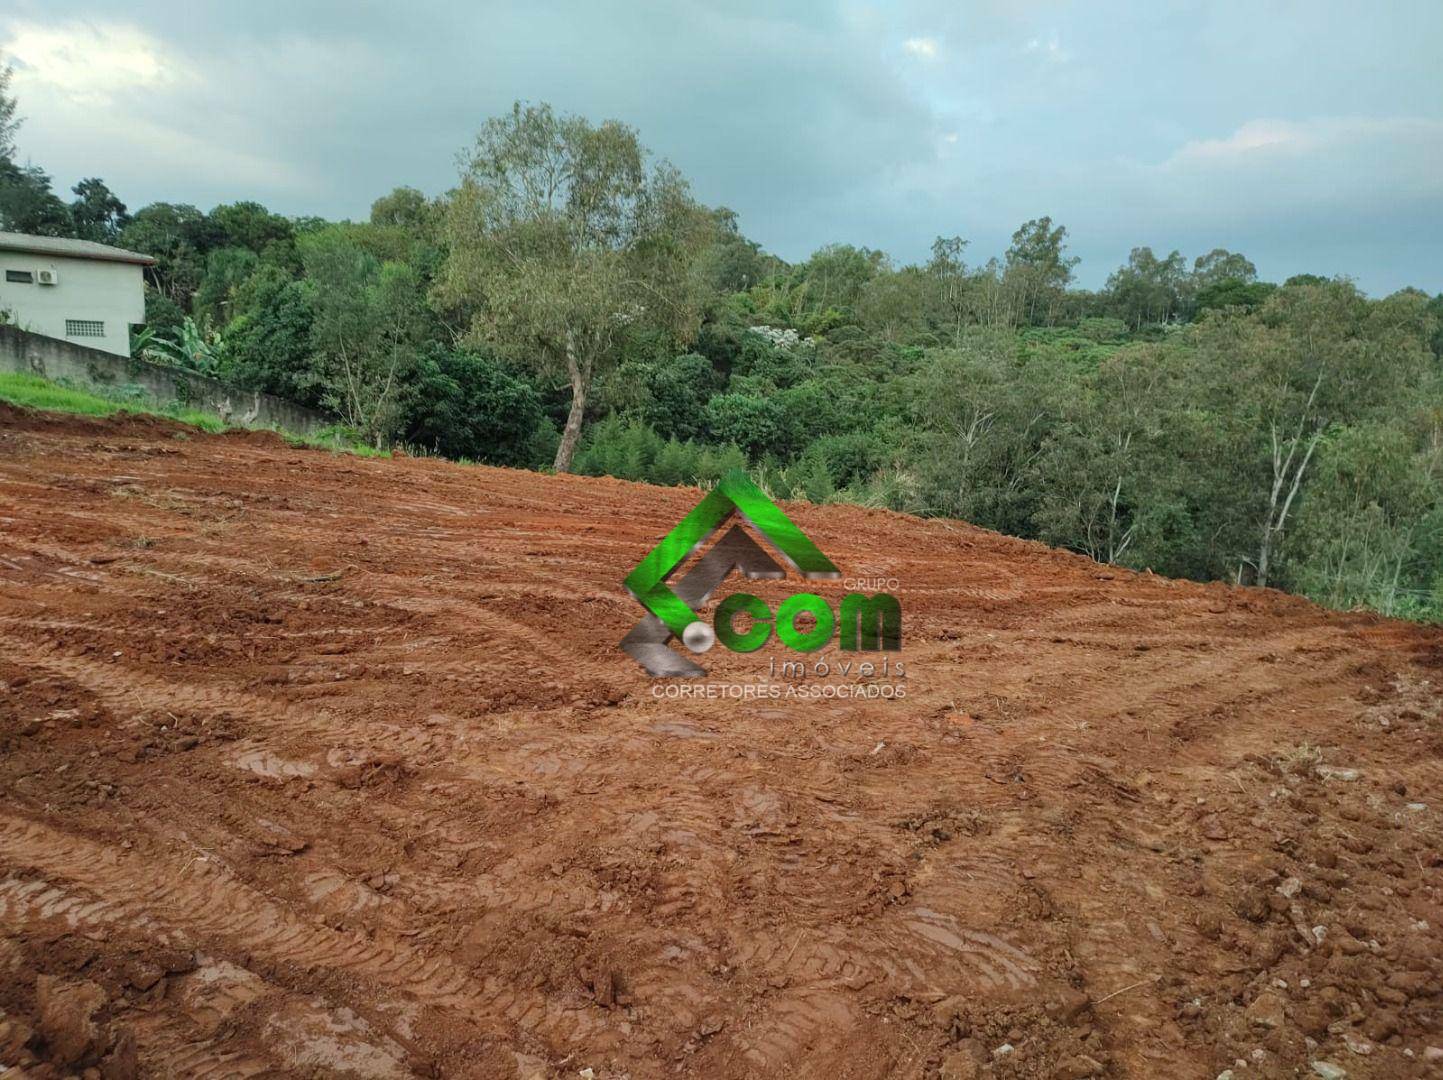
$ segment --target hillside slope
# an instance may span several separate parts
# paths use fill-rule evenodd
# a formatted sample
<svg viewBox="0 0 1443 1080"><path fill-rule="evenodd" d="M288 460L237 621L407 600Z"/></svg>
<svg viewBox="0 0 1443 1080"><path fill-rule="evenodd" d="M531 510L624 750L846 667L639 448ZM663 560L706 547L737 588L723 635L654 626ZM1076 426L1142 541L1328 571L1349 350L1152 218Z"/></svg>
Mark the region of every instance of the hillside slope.
<svg viewBox="0 0 1443 1080"><path fill-rule="evenodd" d="M161 420L60 418L0 408L0 1064L28 1063L34 1076L101 1062L111 1075L406 1074L489 1077L866 1077L1295 1076L1324 1061L1354 1077L1431 1075L1442 983L1443 632L1328 611L1280 594L1140 576L961 525L846 507L788 506L794 521L849 575L900 579L905 698L668 699L616 645L642 612L620 580L696 501L698 492L411 460L373 461L289 448L271 435L202 436ZM755 684L779 651L707 655L708 684Z"/></svg>

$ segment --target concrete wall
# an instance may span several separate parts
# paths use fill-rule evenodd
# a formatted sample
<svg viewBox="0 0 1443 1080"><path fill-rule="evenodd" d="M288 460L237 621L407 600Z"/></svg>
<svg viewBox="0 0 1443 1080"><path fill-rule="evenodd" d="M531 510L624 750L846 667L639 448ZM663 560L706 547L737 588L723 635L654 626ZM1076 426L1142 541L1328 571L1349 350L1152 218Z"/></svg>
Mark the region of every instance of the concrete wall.
<svg viewBox="0 0 1443 1080"><path fill-rule="evenodd" d="M28 330L122 356L129 356L129 325L144 322L143 275L139 264L0 250L0 308L9 311L15 324ZM57 285L38 284L38 270L51 269L57 274ZM100 334L75 332L95 328L70 326L67 334L67 320L100 324ZM6 270L30 275L30 282L6 281Z"/></svg>
<svg viewBox="0 0 1443 1080"><path fill-rule="evenodd" d="M334 418L269 394L234 388L215 380L145 361L116 355L0 324L0 371L31 373L81 386L113 391L137 387L144 397L156 405L181 404L220 415L234 425L273 426L299 434L311 434L335 422Z"/></svg>

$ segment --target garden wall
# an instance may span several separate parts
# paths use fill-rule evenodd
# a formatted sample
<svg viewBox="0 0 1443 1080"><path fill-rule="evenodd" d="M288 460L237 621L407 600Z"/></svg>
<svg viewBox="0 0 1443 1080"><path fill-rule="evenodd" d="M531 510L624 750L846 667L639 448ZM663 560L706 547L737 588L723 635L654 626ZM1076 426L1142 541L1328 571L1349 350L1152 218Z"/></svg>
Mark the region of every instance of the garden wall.
<svg viewBox="0 0 1443 1080"><path fill-rule="evenodd" d="M220 415L228 424L257 427L275 427L299 434L312 434L336 422L329 416L267 393L240 389L210 378L142 360L114 355L59 339L28 332L9 325L0 325L0 370L21 373L31 373L79 387L134 394L155 405L164 406L176 403Z"/></svg>

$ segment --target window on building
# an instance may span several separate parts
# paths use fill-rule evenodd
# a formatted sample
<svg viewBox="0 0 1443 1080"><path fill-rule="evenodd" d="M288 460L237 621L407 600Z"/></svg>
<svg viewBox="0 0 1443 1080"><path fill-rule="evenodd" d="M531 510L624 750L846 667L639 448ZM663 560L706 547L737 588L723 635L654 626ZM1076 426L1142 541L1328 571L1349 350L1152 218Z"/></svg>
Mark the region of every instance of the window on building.
<svg viewBox="0 0 1443 1080"><path fill-rule="evenodd" d="M67 337L103 337L105 333L103 321L91 320L65 319L65 331Z"/></svg>
<svg viewBox="0 0 1443 1080"><path fill-rule="evenodd" d="M32 271L18 270L5 270L5 281L11 283L34 283L34 277Z"/></svg>

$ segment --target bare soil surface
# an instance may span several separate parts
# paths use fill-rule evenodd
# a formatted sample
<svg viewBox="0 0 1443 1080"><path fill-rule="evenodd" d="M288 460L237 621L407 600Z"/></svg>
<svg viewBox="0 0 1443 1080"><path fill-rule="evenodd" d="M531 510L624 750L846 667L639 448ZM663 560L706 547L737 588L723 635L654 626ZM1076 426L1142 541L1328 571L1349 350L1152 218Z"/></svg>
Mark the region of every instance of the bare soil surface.
<svg viewBox="0 0 1443 1080"><path fill-rule="evenodd" d="M667 699L617 645L642 612L620 580L699 498L696 491L402 459L367 460L291 448L270 434L207 436L157 419L66 419L0 407L0 1064L23 1076L912 1077L1443 1076L1443 850L1443 631L1331 611L1273 592L1183 583L1117 569L961 525L856 508L788 506L788 513L847 574L900 579L906 698ZM784 651L706 654L707 683L759 684ZM801 584L767 583L775 599Z"/></svg>

